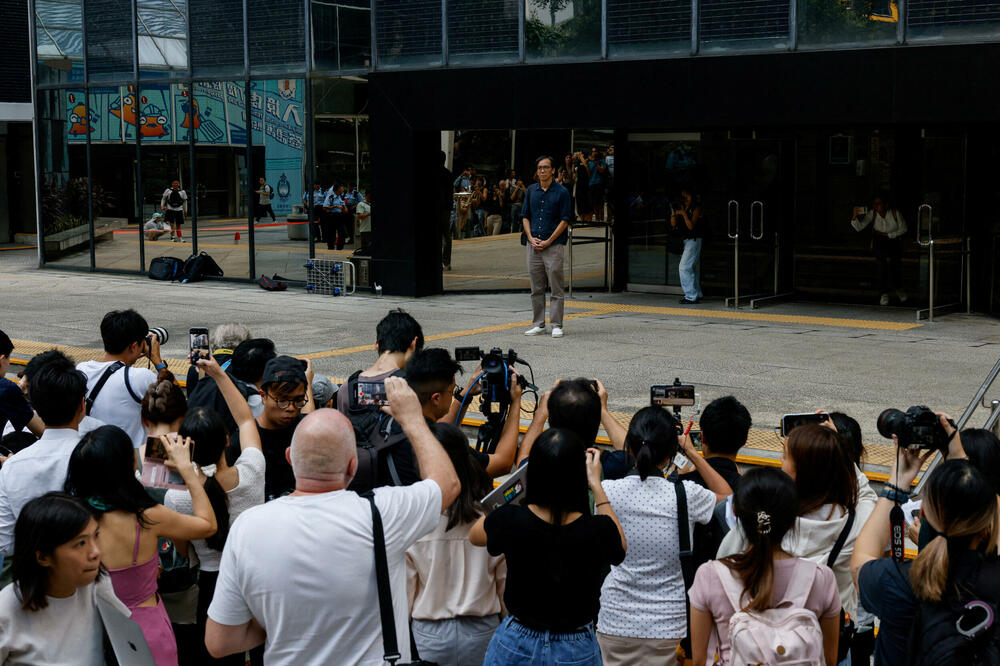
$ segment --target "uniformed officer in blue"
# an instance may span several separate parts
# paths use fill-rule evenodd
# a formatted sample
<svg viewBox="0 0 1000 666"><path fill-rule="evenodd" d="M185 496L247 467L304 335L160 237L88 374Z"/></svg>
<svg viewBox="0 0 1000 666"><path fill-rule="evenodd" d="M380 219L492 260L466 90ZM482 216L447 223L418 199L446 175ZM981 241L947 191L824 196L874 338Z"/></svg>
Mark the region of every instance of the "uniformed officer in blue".
<svg viewBox="0 0 1000 666"><path fill-rule="evenodd" d="M554 181L554 162L550 156L543 156L536 159L537 182L528 187L522 211L522 223L526 238L527 266L530 278L533 319L532 327L524 333L529 336L545 333L545 291L548 286L551 290L549 320L552 326L552 338L563 337L564 286L563 281L564 252L568 236L567 229L572 218L573 207L570 194L564 186Z"/></svg>

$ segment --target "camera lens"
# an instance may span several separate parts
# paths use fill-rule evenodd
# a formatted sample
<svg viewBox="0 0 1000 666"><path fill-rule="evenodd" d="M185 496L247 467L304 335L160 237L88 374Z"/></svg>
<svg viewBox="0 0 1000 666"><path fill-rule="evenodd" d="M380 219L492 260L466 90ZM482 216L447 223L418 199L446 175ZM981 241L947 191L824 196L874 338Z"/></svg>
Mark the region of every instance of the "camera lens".
<svg viewBox="0 0 1000 666"><path fill-rule="evenodd" d="M905 413L900 410L891 408L883 411L879 416L877 420L877 427L879 434L888 439L891 439L893 435L899 435L905 418Z"/></svg>
<svg viewBox="0 0 1000 666"><path fill-rule="evenodd" d="M167 343L169 339L169 335L166 329L159 327L151 327L149 330L149 335L156 335L157 338L160 345L163 345Z"/></svg>

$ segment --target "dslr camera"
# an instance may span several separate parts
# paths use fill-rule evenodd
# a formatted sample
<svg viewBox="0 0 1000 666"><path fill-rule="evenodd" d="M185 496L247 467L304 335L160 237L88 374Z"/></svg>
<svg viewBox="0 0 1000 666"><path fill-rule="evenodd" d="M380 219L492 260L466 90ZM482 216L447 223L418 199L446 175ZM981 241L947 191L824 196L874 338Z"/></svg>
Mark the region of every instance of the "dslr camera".
<svg viewBox="0 0 1000 666"><path fill-rule="evenodd" d="M147 349L151 349L152 345L152 337L155 336L161 346L167 343L169 339L169 335L166 329L161 327L151 327L148 332L146 339Z"/></svg>
<svg viewBox="0 0 1000 666"><path fill-rule="evenodd" d="M877 419L877 429L882 436L891 439L894 434L900 447L919 449L936 450L946 454L950 439L936 414L926 406L911 406L905 411L890 408L883 411ZM954 428L954 421L949 421Z"/></svg>
<svg viewBox="0 0 1000 666"><path fill-rule="evenodd" d="M510 348L505 355L500 348L494 347L488 353L477 347L459 347L455 349L455 361L463 362L467 361L480 362L483 371L484 395L494 400L502 400L505 395L509 394L511 374L509 368L521 361L514 350ZM519 375L519 383L523 389L527 384L524 377Z"/></svg>

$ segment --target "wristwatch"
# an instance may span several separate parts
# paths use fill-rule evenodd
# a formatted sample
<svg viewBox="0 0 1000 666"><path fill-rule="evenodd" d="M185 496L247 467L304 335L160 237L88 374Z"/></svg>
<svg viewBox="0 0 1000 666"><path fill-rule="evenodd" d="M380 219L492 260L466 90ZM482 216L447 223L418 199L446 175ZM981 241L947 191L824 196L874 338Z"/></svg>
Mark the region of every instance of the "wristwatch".
<svg viewBox="0 0 1000 666"><path fill-rule="evenodd" d="M459 401L462 401L464 398L465 388L456 386L454 390L454 398Z"/></svg>
<svg viewBox="0 0 1000 666"><path fill-rule="evenodd" d="M161 360L161 362L154 365L155 369L158 371L162 370L168 367L166 362Z"/></svg>
<svg viewBox="0 0 1000 666"><path fill-rule="evenodd" d="M896 503L906 503L909 499L909 493L905 492L898 488L886 486L881 491L879 497L891 499L889 500Z"/></svg>

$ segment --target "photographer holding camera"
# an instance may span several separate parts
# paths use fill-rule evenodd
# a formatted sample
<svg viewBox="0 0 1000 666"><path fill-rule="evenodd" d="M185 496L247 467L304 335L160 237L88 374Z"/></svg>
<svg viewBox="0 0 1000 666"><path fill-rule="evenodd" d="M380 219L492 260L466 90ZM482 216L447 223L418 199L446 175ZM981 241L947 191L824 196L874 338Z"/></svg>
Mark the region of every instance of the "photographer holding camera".
<svg viewBox="0 0 1000 666"><path fill-rule="evenodd" d="M937 414L941 430L948 437L949 459L932 471L924 488L923 515L936 534L912 562L900 563L884 556L894 505L905 501L923 463L934 453L934 449L908 447L905 438L894 437L899 445L888 483L857 541L850 566L863 604L881 619L875 654L875 666L895 664L996 663L1000 657L1000 645L992 618L1000 601L1000 563L997 559L997 498L995 489L964 456L960 437L946 414Z"/></svg>
<svg viewBox="0 0 1000 666"><path fill-rule="evenodd" d="M87 378L88 414L110 425L116 425L128 434L136 451L136 461L141 460L141 451L145 444L147 435L141 419L141 402L147 388L157 380L157 372L148 369L131 367L142 358L147 357L158 372L167 368L160 356L160 343L166 341L166 330L151 331L145 319L133 309L109 312L103 317L100 327L105 354L101 361L83 361L76 366Z"/></svg>

